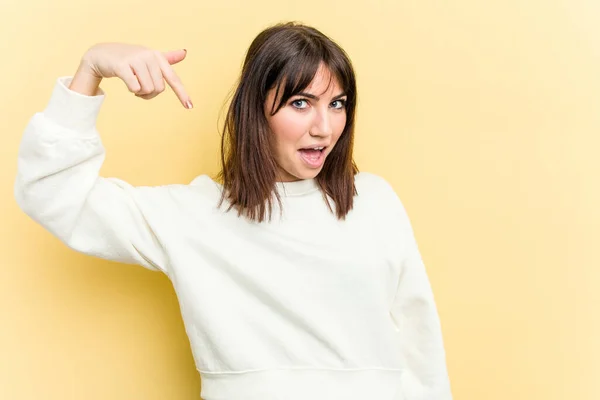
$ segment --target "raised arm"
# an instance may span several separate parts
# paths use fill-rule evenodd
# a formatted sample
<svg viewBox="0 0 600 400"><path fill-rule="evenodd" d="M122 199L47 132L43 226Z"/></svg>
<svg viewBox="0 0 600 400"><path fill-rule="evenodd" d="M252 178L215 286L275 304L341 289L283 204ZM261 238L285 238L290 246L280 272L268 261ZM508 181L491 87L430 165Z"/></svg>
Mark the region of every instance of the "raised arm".
<svg viewBox="0 0 600 400"><path fill-rule="evenodd" d="M119 179L99 177L99 171L106 154L96 128L96 120L105 95L98 87L102 79L115 76L123 80L131 92L144 99L152 98L164 90L164 79L172 87L184 106L191 109L191 102L169 64L183 60L185 52L181 51L162 54L137 46L118 44L103 44L92 47L85 55L74 77L58 78L46 110L32 116L24 132L19 149L17 175L14 187L15 198L23 211L71 248L86 254L121 262L141 265L147 268L166 272L167 262L157 230L163 222L159 213L172 199L171 186L149 187L135 187Z"/></svg>

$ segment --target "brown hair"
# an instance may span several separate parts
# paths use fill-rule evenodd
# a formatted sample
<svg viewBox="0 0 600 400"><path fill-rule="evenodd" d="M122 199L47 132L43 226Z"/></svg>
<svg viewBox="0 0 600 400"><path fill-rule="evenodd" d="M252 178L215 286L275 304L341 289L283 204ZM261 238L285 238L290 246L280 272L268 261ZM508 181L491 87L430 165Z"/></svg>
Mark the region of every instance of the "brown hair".
<svg viewBox="0 0 600 400"><path fill-rule="evenodd" d="M218 178L224 186L220 206L226 198L230 204L228 211L235 207L239 214L259 222L271 217L273 189L280 206L282 201L276 189L276 183L278 168L273 150L275 139L269 128L264 107L269 90L276 89L279 95L279 104L273 108L273 115L284 105L289 98L299 93L311 83L322 62L336 79L347 96L346 107L346 125L336 145L326 159L323 168L317 176L316 181L330 210L334 212L328 197L334 202L337 219L344 219L353 206L353 198L356 193L354 177L358 169L352 157L356 106L356 79L350 59L341 47L315 28L293 22L272 26L259 33L248 49L237 88L234 93L225 120L221 144L221 168Z"/></svg>

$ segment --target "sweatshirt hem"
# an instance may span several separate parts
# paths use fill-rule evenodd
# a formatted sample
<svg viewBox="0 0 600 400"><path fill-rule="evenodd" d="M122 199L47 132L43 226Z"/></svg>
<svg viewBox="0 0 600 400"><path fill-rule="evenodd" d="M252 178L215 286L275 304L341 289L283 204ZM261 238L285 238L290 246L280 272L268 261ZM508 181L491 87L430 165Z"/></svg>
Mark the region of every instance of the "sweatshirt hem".
<svg viewBox="0 0 600 400"><path fill-rule="evenodd" d="M351 369L299 368L290 368L268 369L225 372L203 372L199 370L201 377L201 400L277 400L281 399L292 400L329 400L333 399L356 400L372 399L383 400L405 400L401 387L402 369L371 368Z"/></svg>
<svg viewBox="0 0 600 400"><path fill-rule="evenodd" d="M275 371L303 371L307 370L312 371L327 371L342 372L349 371L347 372L362 371L389 371L402 372L403 369L396 368L374 367L350 368L338 368L316 367L269 367L269 368L228 371L212 371L196 369L200 374L213 375L226 375L230 374L234 375L238 374L262 372Z"/></svg>

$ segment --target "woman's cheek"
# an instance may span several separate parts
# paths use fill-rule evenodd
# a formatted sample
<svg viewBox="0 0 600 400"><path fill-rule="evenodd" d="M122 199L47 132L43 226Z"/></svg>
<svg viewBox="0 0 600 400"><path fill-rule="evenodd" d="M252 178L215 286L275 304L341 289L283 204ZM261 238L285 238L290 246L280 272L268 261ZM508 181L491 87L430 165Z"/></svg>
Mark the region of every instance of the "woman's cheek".
<svg viewBox="0 0 600 400"><path fill-rule="evenodd" d="M345 114L338 119L340 120L337 120L338 123L335 130L337 137L339 137L343 131L345 127L346 122L346 118Z"/></svg>
<svg viewBox="0 0 600 400"><path fill-rule="evenodd" d="M296 142L300 140L303 136L309 132L310 128L310 118L307 116L300 115L296 115L290 119L289 124L290 139Z"/></svg>

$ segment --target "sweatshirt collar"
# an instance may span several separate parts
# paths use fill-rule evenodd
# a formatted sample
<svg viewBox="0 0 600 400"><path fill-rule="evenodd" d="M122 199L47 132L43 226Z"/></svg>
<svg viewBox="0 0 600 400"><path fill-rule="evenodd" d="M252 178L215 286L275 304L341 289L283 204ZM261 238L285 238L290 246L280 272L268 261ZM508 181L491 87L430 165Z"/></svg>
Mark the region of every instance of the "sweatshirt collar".
<svg viewBox="0 0 600 400"><path fill-rule="evenodd" d="M315 191L319 189L316 179L305 179L292 182L276 182L276 186L278 191L281 196L297 196L310 193Z"/></svg>

